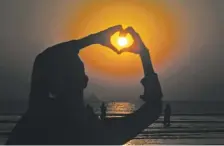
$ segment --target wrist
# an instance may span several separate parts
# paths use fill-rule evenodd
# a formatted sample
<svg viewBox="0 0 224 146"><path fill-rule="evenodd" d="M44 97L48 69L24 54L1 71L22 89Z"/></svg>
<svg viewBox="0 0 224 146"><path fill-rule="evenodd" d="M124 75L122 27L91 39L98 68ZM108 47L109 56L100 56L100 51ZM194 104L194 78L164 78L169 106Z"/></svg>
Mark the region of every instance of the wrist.
<svg viewBox="0 0 224 146"><path fill-rule="evenodd" d="M83 48L93 44L96 44L94 38L94 37L92 34L90 35L80 39L79 41L80 43L80 47Z"/></svg>
<svg viewBox="0 0 224 146"><path fill-rule="evenodd" d="M141 49L141 52L139 53L141 60L145 62L145 61L150 62L151 62L150 53L149 55L149 50L146 48Z"/></svg>
<svg viewBox="0 0 224 146"><path fill-rule="evenodd" d="M98 34L89 34L91 35L87 36L88 41L92 44L99 44L98 40L95 38L97 38L96 35Z"/></svg>
<svg viewBox="0 0 224 146"><path fill-rule="evenodd" d="M149 52L147 48L146 47L142 47L140 50L139 55L142 56L147 56L145 55L149 54Z"/></svg>

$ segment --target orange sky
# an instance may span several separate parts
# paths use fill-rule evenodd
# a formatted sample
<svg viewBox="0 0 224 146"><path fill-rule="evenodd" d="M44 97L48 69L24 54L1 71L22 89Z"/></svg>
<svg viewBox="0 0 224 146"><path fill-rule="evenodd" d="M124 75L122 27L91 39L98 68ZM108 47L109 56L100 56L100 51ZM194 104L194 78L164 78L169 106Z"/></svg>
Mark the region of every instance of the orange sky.
<svg viewBox="0 0 224 146"><path fill-rule="evenodd" d="M113 0L101 0L96 1L92 0L88 0L83 2L79 9L73 10L75 11L71 15L73 19L67 22L67 31L65 35L72 38L80 38L92 33L102 30L114 25L121 24L125 27L129 26L133 26L136 30L141 36L147 47L150 49L151 55L155 68L158 69L169 59L169 54L174 52L174 46L177 41L177 24L174 23L175 21L172 14L164 3L154 1L140 0L131 0L133 1L121 0L117 1ZM119 55L104 47L97 45L93 45L88 48L81 51L80 55L84 62L86 67L88 67L90 72L100 74L104 76L113 77L125 77L137 76L142 74L142 69L139 57L136 55L130 53L126 53Z"/></svg>
<svg viewBox="0 0 224 146"><path fill-rule="evenodd" d="M0 0L1 31L0 36L1 41L0 64L0 85L2 89L0 92L0 97L7 100L16 99L28 99L30 79L34 58L42 51L51 46L62 42L80 38L113 25L124 24L134 26L150 49L155 69L159 76L165 100L223 100L224 91L222 86L224 81L223 74L223 33L223 10L224 1L212 0L103 0L39 0L35 1L25 0L20 1L12 0ZM86 68L86 72L90 79L87 89L88 93L95 93L97 97L103 100L125 99L136 99L143 93L143 88L140 81L143 76L140 60L138 56L127 53L120 56L106 48L96 45L83 49L80 54Z"/></svg>

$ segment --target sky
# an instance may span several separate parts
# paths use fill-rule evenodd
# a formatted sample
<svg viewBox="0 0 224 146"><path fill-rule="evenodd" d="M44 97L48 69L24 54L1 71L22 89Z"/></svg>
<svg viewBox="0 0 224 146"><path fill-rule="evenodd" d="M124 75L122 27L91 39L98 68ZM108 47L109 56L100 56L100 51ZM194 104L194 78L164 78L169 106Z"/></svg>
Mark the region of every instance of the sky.
<svg viewBox="0 0 224 146"><path fill-rule="evenodd" d="M99 31L109 26L118 24L133 25L142 37L147 46L151 49L154 67L159 76L164 94L164 100L224 100L224 79L222 76L224 72L222 63L224 62L223 56L224 40L224 0L160 0L156 1L152 0L142 0L119 3L109 0L102 2L102 0L22 0L18 1L12 0L1 0L0 3L0 88L0 100L9 100L28 99L30 79L32 69L32 65L36 55L48 47L61 42L80 38L91 33ZM129 54L117 55L103 47L95 45L87 48L81 51L80 55L86 67L86 72L90 79L88 87L85 91L86 96L93 93L103 100L127 100L138 99L143 90L139 80L143 77L140 59L137 55Z"/></svg>

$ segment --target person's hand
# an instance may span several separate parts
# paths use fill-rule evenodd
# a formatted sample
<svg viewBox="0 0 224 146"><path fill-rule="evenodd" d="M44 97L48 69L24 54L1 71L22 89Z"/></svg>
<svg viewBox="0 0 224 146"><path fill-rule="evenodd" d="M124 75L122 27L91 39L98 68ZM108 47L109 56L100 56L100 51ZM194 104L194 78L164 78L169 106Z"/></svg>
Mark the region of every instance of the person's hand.
<svg viewBox="0 0 224 146"><path fill-rule="evenodd" d="M134 40L133 44L129 47L128 48L124 48L119 52L121 53L126 52L130 52L136 54L140 54L146 50L146 48L140 36L132 27L127 27L129 28L126 28L123 32L127 34L127 33L131 34Z"/></svg>
<svg viewBox="0 0 224 146"><path fill-rule="evenodd" d="M113 26L107 29L94 34L92 34L93 40L94 38L94 42L95 44L99 44L101 45L109 48L119 54L120 53L118 49L114 46L112 45L110 40L112 35L117 32L123 31L122 25L115 25L117 26Z"/></svg>

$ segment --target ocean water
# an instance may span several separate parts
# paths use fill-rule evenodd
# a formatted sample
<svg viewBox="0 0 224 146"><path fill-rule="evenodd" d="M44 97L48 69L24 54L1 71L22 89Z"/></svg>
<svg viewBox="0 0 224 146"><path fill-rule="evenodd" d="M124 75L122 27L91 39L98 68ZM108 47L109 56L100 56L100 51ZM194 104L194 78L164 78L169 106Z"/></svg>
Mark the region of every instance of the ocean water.
<svg viewBox="0 0 224 146"><path fill-rule="evenodd" d="M196 103L192 104L182 103L183 105L176 103L170 103L173 110L173 114L171 118L171 127L167 128L164 128L162 123L163 119L163 115L154 123L144 130L137 136L124 145L132 145L139 144L137 145L146 144L224 144L224 116L223 112L224 104L219 103L215 104L216 103L207 102L209 103ZM123 116L132 112L140 106L140 104L132 104L128 102L113 102L107 104L108 108L108 117L119 117ZM2 115L0 118L0 144L4 144L10 132L20 117L20 115ZM99 114L99 104L94 103L90 105L94 107L95 112Z"/></svg>

